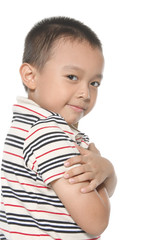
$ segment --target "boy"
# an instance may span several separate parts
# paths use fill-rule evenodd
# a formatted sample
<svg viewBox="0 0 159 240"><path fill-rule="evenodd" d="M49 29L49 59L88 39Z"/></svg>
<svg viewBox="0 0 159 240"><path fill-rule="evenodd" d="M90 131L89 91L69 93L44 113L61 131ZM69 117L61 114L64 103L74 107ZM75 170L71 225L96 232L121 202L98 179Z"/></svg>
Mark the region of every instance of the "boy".
<svg viewBox="0 0 159 240"><path fill-rule="evenodd" d="M107 227L110 213L109 196L113 193L116 183L115 173L112 164L107 160L101 157L98 151L93 144L89 145L88 137L77 130L78 121L91 111L95 104L98 88L101 82L104 61L101 44L95 33L86 26L75 20L62 17L58 17L44 20L34 26L26 38L22 65L20 69L21 78L28 93L28 98L18 98L18 103L13 106L13 121L6 139L2 164L2 191L1 230L0 239L30 240L43 239L50 240L100 239L100 235ZM72 169L66 168L73 165Z"/></svg>

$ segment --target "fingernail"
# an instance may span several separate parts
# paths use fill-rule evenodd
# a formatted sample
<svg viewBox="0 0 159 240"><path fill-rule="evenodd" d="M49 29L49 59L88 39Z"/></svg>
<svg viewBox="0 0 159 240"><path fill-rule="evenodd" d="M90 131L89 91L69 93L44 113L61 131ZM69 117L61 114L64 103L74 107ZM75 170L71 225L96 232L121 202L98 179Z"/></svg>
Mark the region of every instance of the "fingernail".
<svg viewBox="0 0 159 240"><path fill-rule="evenodd" d="M70 164L69 162L65 162L64 164L67 168Z"/></svg>
<svg viewBox="0 0 159 240"><path fill-rule="evenodd" d="M82 193L85 193L86 191L83 187L81 190Z"/></svg>
<svg viewBox="0 0 159 240"><path fill-rule="evenodd" d="M72 178L70 179L69 180L70 183L74 183L76 181Z"/></svg>
<svg viewBox="0 0 159 240"><path fill-rule="evenodd" d="M65 173L64 176L64 178L69 178L69 174L67 173Z"/></svg>

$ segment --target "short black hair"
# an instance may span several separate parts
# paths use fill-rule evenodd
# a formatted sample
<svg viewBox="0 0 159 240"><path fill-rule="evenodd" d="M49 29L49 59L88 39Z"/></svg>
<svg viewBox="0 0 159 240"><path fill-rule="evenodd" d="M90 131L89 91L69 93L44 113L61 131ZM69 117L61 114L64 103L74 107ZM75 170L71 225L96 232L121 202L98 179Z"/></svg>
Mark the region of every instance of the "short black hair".
<svg viewBox="0 0 159 240"><path fill-rule="evenodd" d="M102 50L102 46L101 42L95 33L87 26L81 22L72 18L66 17L50 17L52 18L48 18L44 19L33 26L33 27L26 36L23 57L23 63L28 63L34 66L39 70L42 69L45 64L48 60L50 56L50 51L56 42L62 38L69 38L72 40L86 41L87 42L93 47L97 47Z"/></svg>

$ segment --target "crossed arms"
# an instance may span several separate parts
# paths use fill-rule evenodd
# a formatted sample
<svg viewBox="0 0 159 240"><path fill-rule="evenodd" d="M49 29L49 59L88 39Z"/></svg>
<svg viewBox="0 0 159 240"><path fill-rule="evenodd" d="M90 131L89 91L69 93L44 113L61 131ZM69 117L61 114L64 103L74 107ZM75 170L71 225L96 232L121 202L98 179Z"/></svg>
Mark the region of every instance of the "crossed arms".
<svg viewBox="0 0 159 240"><path fill-rule="evenodd" d="M101 157L99 152L94 145L90 145L88 150L78 147L79 152L80 151L81 155L77 157L68 160L65 164L67 166L73 165L77 163L81 163L81 167L76 167L70 170L65 174L65 178L61 178L57 180L52 182L52 186L54 190L61 200L73 219L83 230L89 234L96 236L101 234L106 228L108 226L110 211L109 197L113 194L116 184L116 177L114 169L112 165L108 160Z"/></svg>

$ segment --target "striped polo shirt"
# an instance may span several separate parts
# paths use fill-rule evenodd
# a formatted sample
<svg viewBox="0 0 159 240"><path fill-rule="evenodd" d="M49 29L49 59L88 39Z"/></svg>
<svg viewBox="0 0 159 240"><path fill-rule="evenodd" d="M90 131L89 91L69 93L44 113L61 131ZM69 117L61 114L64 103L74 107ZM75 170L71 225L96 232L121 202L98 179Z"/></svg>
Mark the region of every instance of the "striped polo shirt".
<svg viewBox="0 0 159 240"><path fill-rule="evenodd" d="M42 108L34 102L26 98L19 97L16 104L13 107L13 116L12 123L6 138L4 148L1 172L1 188L2 192L0 218L0 240L49 240L53 239L58 240L72 240L101 239L97 236L95 237L87 234L76 224L54 191L49 184L56 179L63 177L66 170L64 163L66 160L80 154L75 146L75 143L85 148L88 148L88 137L84 134L71 128L59 114L54 113Z"/></svg>

